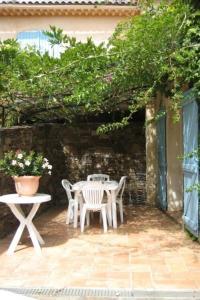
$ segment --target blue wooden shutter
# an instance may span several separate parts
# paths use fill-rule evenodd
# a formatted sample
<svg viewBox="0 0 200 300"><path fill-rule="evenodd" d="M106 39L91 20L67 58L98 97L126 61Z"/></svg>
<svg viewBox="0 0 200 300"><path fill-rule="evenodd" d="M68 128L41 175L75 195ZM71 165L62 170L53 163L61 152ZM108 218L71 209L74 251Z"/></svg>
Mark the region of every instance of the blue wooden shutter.
<svg viewBox="0 0 200 300"><path fill-rule="evenodd" d="M194 189L193 191L189 192L186 190L199 182L199 160L197 156L187 157L187 153L188 154L198 149L198 126L198 105L193 96L191 91L185 94L185 100L183 106L183 143L184 157L183 163L184 183L184 212L183 217L184 223L187 228L191 232L196 236L198 236L199 228L199 198L198 191Z"/></svg>
<svg viewBox="0 0 200 300"><path fill-rule="evenodd" d="M48 41L48 37L45 35L40 31L39 34L39 49L40 53L45 54L43 53L51 51L51 47Z"/></svg>
<svg viewBox="0 0 200 300"><path fill-rule="evenodd" d="M166 151L166 120L165 113L163 110L159 112L161 116L158 120L157 123L157 140L158 160L158 204L161 209L166 210L167 208L167 182L166 178L167 174Z"/></svg>
<svg viewBox="0 0 200 300"><path fill-rule="evenodd" d="M23 48L25 48L28 46L33 46L38 50L39 50L41 54L45 54L43 53L47 52L52 56L58 57L60 52L60 48L59 45L55 45L53 48L48 41L48 37L41 31L27 31L25 32L21 32L17 35L17 39Z"/></svg>
<svg viewBox="0 0 200 300"><path fill-rule="evenodd" d="M17 39L23 48L27 47L28 46L33 46L38 50L39 50L40 40L40 31L28 31L24 32L20 32L17 36Z"/></svg>

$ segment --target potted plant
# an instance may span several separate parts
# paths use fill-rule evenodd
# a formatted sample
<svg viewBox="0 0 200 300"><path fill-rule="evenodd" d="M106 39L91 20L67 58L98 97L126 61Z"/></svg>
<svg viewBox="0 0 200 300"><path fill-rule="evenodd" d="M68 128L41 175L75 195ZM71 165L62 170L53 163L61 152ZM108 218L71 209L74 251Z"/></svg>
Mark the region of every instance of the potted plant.
<svg viewBox="0 0 200 300"><path fill-rule="evenodd" d="M39 185L39 180L42 175L46 173L51 175L52 165L49 164L48 159L43 156L43 154L32 151L28 152L19 150L15 152L11 151L5 153L3 159L0 160L0 171L4 172L5 174L10 176L14 179L15 185L16 190L19 195L29 196L33 196L37 192Z"/></svg>

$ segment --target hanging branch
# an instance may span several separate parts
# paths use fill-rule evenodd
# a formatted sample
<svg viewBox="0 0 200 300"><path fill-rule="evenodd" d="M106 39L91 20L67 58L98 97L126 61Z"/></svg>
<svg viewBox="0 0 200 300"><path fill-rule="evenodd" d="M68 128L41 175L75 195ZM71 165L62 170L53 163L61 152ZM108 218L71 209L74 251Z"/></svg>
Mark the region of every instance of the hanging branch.
<svg viewBox="0 0 200 300"><path fill-rule="evenodd" d="M1 127L5 127L5 109L2 105L1 107L2 111L1 116Z"/></svg>

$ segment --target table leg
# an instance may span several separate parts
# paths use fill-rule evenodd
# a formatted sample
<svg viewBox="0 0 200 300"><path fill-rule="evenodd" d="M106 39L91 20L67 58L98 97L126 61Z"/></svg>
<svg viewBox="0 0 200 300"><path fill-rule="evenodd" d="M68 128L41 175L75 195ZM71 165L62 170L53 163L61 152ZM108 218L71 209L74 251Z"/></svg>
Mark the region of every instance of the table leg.
<svg viewBox="0 0 200 300"><path fill-rule="evenodd" d="M31 224L28 224L27 226L30 236L31 239L33 244L36 251L36 253L40 254L41 252L41 248L39 242L37 238L37 235L36 235L34 230Z"/></svg>
<svg viewBox="0 0 200 300"><path fill-rule="evenodd" d="M115 192L113 189L111 192L112 205L112 209L113 223L113 228L115 228L116 230L117 226L117 214L116 203Z"/></svg>
<svg viewBox="0 0 200 300"><path fill-rule="evenodd" d="M74 203L74 228L77 228L78 222L78 202L75 198Z"/></svg>
<svg viewBox="0 0 200 300"><path fill-rule="evenodd" d="M82 196L80 192L80 190L78 190L74 192L74 198L75 202L74 207L74 228L77 228L78 226L78 213L80 213L80 225L81 223L81 214L83 205L83 201ZM79 208L80 206L80 210L79 212Z"/></svg>
<svg viewBox="0 0 200 300"><path fill-rule="evenodd" d="M21 213L21 208L19 208L19 205L12 204L8 204L8 205L12 212L20 222L20 224L11 243L7 252L9 255L13 254L17 245L18 244L24 229L26 224L25 224L23 215Z"/></svg>
<svg viewBox="0 0 200 300"><path fill-rule="evenodd" d="M39 209L40 203L35 203L32 208L26 220L27 227L30 235L30 237L33 243L35 249L37 253L41 254L41 248L39 242L40 241L44 242L39 233L36 229L32 222L33 219L38 209Z"/></svg>
<svg viewBox="0 0 200 300"><path fill-rule="evenodd" d="M7 252L9 256L10 255L13 254L18 244L22 234L25 227L25 224L21 223L17 230L15 235L11 243Z"/></svg>
<svg viewBox="0 0 200 300"><path fill-rule="evenodd" d="M41 245L44 245L45 243L41 236L35 227L33 223L32 222L32 227L34 231L36 236L37 236L37 238ZM26 218L22 209L21 210L21 206L18 204L14 205L17 207L18 211L20 211L21 215L25 218ZM32 218L33 220L34 215ZM39 208L38 206L37 210Z"/></svg>
<svg viewBox="0 0 200 300"><path fill-rule="evenodd" d="M35 249L38 254L40 254L41 250L39 242L44 245L44 242L42 238L32 222L33 219L40 205L39 203L35 203L32 208L30 212L26 218L20 206L21 205L13 204L8 204L8 205L15 216L19 220L20 224L12 241L10 245L8 250L8 254L13 254L24 230L25 226L27 226L29 233Z"/></svg>
<svg viewBox="0 0 200 300"><path fill-rule="evenodd" d="M33 223L32 222L32 227L35 233L35 235L36 235L38 240L41 245L44 245L45 243L43 239L37 230Z"/></svg>

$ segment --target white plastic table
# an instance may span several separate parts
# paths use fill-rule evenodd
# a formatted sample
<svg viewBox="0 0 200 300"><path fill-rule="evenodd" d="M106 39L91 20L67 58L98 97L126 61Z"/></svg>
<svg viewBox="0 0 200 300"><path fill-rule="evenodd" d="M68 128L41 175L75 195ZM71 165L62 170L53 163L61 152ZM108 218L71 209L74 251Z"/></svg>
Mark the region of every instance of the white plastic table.
<svg viewBox="0 0 200 300"><path fill-rule="evenodd" d="M116 181L104 181L103 183L105 187L105 191L106 190L110 191L111 195L112 210L113 228L117 229L117 218L116 201L116 193L115 193L119 185L120 184ZM82 189L84 185L89 183L91 181L81 181L76 183L72 186L72 190L75 192L79 192Z"/></svg>
<svg viewBox="0 0 200 300"><path fill-rule="evenodd" d="M18 244L26 225L29 232L31 240L37 253L39 254L41 253L41 249L40 244L43 245L44 241L39 233L35 227L32 221L38 210L41 203L47 202L51 200L51 196L47 194L37 194L33 196L20 196L17 194L9 194L1 196L0 197L0 202L7 204L17 219L19 220L20 224L10 245L8 250L8 254L13 254ZM33 205L27 217L26 215L25 217L24 213L21 208L21 204L33 204Z"/></svg>

